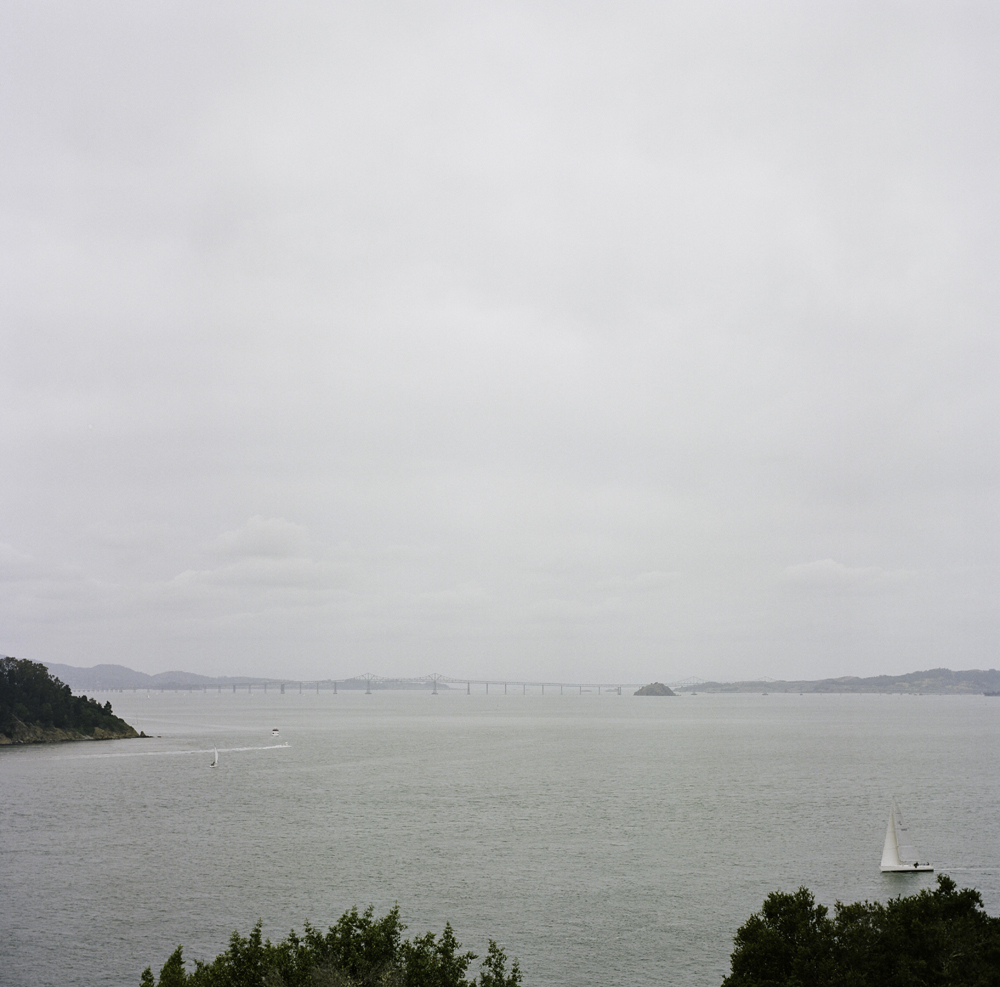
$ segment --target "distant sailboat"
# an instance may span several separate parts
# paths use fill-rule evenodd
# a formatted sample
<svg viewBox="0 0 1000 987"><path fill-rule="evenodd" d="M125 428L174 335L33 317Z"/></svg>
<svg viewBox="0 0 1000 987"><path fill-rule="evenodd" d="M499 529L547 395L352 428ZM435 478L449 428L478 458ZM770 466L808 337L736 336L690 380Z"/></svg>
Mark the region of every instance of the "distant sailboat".
<svg viewBox="0 0 1000 987"><path fill-rule="evenodd" d="M917 850L909 841L908 833L898 808L893 800L890 810L880 868L882 872L933 872L934 868L928 863L920 864L917 860Z"/></svg>
<svg viewBox="0 0 1000 987"><path fill-rule="evenodd" d="M213 760L210 765L213 768L217 766L218 762L218 752L217 747L213 747Z"/></svg>

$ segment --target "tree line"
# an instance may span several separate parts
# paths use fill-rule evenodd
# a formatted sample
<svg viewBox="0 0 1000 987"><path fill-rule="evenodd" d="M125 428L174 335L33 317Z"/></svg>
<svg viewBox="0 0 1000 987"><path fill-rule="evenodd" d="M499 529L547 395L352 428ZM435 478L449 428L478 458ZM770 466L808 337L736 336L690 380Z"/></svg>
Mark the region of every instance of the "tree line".
<svg viewBox="0 0 1000 987"><path fill-rule="evenodd" d="M325 934L307 923L301 937L293 931L278 944L262 937L260 921L246 938L233 931L228 949L207 963L196 960L192 972L186 972L182 946L178 946L163 966L156 981L149 966L141 974L140 987L519 987L523 977L516 959L508 972L505 952L491 939L477 978L466 980L466 973L477 956L470 951L463 952L449 923L439 937L431 933L410 940L403 939L404 926L396 906L383 917L376 920L372 906L360 913L356 907L347 912Z"/></svg>
<svg viewBox="0 0 1000 987"><path fill-rule="evenodd" d="M1000 987L1000 919L984 912L981 896L975 889L959 889L950 877L939 875L936 888L881 902L836 903L833 916L803 886L793 893L774 892L735 934L730 975L723 980L723 987ZM209 963L197 961L189 974L179 945L161 969L158 982L149 967L142 973L140 987L519 987L523 976L516 959L508 972L506 955L492 939L477 978L465 979L476 954L462 951L449 923L440 937L431 934L404 941L398 907L376 920L371 906L363 914L352 908L325 934L307 924L301 938L293 931L277 945L263 938L259 921L247 938L233 932L228 949Z"/></svg>

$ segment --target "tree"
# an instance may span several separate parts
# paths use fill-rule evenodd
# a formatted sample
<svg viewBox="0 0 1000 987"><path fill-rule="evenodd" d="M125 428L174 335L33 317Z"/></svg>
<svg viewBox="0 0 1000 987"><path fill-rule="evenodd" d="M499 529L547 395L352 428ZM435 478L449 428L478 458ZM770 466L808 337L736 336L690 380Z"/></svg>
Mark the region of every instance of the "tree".
<svg viewBox="0 0 1000 987"><path fill-rule="evenodd" d="M307 923L302 938L293 931L277 945L262 937L260 921L246 938L234 932L230 938L229 948L209 963L196 961L194 971L187 975L180 945L164 964L157 984L149 967L141 974L140 987L519 987L523 978L516 959L508 975L505 954L492 939L478 979L466 980L466 973L477 955L463 951L449 923L439 938L430 932L412 940L403 940L404 927L396 906L378 920L371 905L363 913L352 907L325 934Z"/></svg>
<svg viewBox="0 0 1000 987"><path fill-rule="evenodd" d="M915 984L937 987L1000 987L1000 919L985 914L980 894L972 889L958 890L952 879L940 874L935 889L881 903L836 904L834 919L829 919L826 907L816 904L806 887L792 894L770 893L760 913L753 915L735 934L730 976L724 980L723 987L906 987Z"/></svg>
<svg viewBox="0 0 1000 987"><path fill-rule="evenodd" d="M522 975L517 959L513 961L510 975L506 975L506 955L494 940L490 939L487 955L483 962L479 980L479 987L518 987L522 981Z"/></svg>

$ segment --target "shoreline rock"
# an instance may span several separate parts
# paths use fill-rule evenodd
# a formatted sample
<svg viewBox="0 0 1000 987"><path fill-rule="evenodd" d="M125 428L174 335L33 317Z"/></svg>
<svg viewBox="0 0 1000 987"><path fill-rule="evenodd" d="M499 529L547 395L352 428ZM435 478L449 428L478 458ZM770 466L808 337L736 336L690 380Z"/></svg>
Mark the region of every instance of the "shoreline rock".
<svg viewBox="0 0 1000 987"><path fill-rule="evenodd" d="M9 731L0 733L0 746L11 746L33 744L73 742L78 741L94 741L139 738L140 734L127 724L124 730L111 730L97 726L90 735L81 731L51 727L47 728L36 724L26 724L14 718Z"/></svg>

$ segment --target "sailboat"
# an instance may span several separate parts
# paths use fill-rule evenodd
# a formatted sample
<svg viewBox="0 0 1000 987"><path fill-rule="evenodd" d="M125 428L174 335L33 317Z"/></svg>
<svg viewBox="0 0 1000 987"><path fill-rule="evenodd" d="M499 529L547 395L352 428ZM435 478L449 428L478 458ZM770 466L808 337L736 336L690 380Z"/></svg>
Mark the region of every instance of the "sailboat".
<svg viewBox="0 0 1000 987"><path fill-rule="evenodd" d="M213 760L209 766L215 768L218 764L218 752L217 747L213 747Z"/></svg>
<svg viewBox="0 0 1000 987"><path fill-rule="evenodd" d="M908 833L898 808L893 800L890 810L881 862L881 872L933 872L934 868L928 863L918 863L916 849L909 841Z"/></svg>

